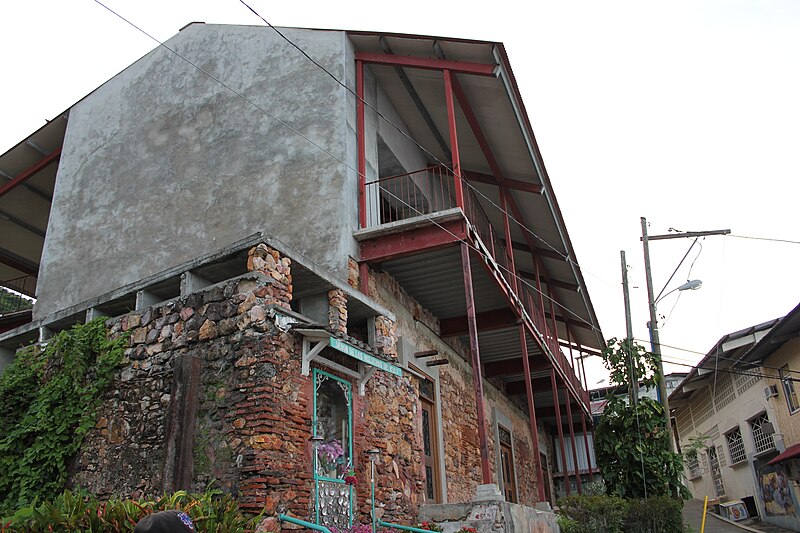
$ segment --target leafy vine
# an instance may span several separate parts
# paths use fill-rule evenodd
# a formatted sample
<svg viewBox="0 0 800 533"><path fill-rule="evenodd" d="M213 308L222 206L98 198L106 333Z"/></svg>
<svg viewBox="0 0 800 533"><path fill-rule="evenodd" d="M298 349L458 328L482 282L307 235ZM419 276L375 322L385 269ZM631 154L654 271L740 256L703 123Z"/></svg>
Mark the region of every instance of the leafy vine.
<svg viewBox="0 0 800 533"><path fill-rule="evenodd" d="M100 318L84 324L79 324L54 336L44 347L33 345L18 354L11 366L0 377L0 514L38 500L52 499L63 490L67 477L67 465L78 450L85 435L96 424L96 413L103 393L113 379L115 370L123 359L127 338L108 339L104 319Z"/></svg>

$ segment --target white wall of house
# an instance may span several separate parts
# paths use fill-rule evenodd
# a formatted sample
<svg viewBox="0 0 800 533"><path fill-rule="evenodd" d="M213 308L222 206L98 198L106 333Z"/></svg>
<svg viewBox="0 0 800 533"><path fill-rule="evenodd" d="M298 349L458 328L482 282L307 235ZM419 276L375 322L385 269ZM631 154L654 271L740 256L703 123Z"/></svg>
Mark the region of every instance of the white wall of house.
<svg viewBox="0 0 800 533"><path fill-rule="evenodd" d="M709 452L706 448L698 452L699 470L692 471L687 467L687 485L695 498L702 498L707 495L712 499L719 496L723 501L757 495L753 461L777 449L783 449L783 443L779 436L780 430L770 401L765 394L766 380L759 376L765 371L757 367L751 376L717 372L716 379L711 374L708 384L694 392L685 404L676 407L674 413L679 435L681 448L685 450L690 444L693 437L705 435L707 448L713 446L718 459L721 483L712 476ZM775 427L776 435L765 436L759 433L759 422L764 414ZM736 431L741 435L741 445L737 445Z"/></svg>

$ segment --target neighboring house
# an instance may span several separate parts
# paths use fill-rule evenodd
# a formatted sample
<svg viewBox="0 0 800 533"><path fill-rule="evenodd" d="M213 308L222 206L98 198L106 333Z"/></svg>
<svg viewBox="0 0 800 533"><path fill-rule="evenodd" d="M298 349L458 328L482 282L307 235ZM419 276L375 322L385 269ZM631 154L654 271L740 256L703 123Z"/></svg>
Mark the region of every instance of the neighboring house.
<svg viewBox="0 0 800 533"><path fill-rule="evenodd" d="M796 492L769 462L787 447L786 435L796 432L790 419L781 413L786 411L785 399L779 400L781 368L765 360L773 344L769 338L783 338L781 333L775 334L778 327L792 315L784 319L774 320L723 336L670 396L670 403L679 439L679 446L685 451L697 437L704 443L696 455L690 455L685 462L688 487L695 498L707 497L721 501L743 500L757 510L763 520L799 531Z"/></svg>
<svg viewBox="0 0 800 533"><path fill-rule="evenodd" d="M775 325L763 338L744 355L743 361L759 364L766 376L767 394L774 418L774 437L781 453L774 457L764 457L765 464L760 461L758 473L760 496L765 505L766 521L800 532L800 511L798 499L800 495L800 395L800 309L799 304Z"/></svg>
<svg viewBox="0 0 800 533"><path fill-rule="evenodd" d="M21 344L46 341L52 334L95 316L107 316L114 335L131 332L128 357L76 462L71 480L105 496L201 487L214 478L247 509L284 507L296 516L342 526L368 509L367 450L377 452L377 500L388 519L409 520L425 502L468 502L476 495L529 505L552 499L552 464L578 455L581 442L554 451L554 437L589 433L591 421L581 355L598 352L605 343L503 46L499 43L380 33L287 29L283 32L345 85L346 89L268 28L195 24L186 27L166 44L236 92L159 46L1 156L0 209L13 216L0 220L0 280L26 279L26 294L37 295L32 322L0 335L0 348L9 360ZM351 488L342 478L352 468L362 482Z"/></svg>

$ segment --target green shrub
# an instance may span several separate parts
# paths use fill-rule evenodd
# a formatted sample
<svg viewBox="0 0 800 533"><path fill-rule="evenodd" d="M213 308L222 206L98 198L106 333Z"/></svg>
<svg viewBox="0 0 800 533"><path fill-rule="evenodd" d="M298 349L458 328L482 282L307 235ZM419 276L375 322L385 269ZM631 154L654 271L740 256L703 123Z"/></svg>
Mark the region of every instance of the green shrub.
<svg viewBox="0 0 800 533"><path fill-rule="evenodd" d="M571 521L568 525L569 529L565 528L565 532L572 533L623 533L623 527L627 513L627 501L617 496L599 495L582 495L578 496L571 496L558 500L559 515Z"/></svg>
<svg viewBox="0 0 800 533"><path fill-rule="evenodd" d="M670 533L682 531L683 527L682 513L683 501L673 498L663 496L650 498L646 500L629 500L625 531L631 533Z"/></svg>
<svg viewBox="0 0 800 533"><path fill-rule="evenodd" d="M37 503L23 507L7 518L0 519L0 533L15 532L33 533L55 531L67 533L89 532L98 533L131 533L137 522L147 514L170 509L184 510L191 517L198 531L241 533L254 530L263 515L252 516L244 515L233 498L216 490L209 490L202 494L189 494L183 490L156 500L112 500L102 503L93 495L80 491L74 492L66 491L49 502Z"/></svg>
<svg viewBox="0 0 800 533"><path fill-rule="evenodd" d="M682 519L683 500L667 497L656 497L645 500L631 499L624 499L614 495L581 495L562 498L558 503L558 523L564 533L672 533L684 531Z"/></svg>

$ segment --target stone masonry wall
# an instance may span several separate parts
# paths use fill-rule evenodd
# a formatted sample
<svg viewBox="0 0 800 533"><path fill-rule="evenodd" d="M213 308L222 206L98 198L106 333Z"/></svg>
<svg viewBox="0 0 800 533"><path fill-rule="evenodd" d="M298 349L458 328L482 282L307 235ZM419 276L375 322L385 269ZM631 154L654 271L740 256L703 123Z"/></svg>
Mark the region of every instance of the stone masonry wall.
<svg viewBox="0 0 800 533"><path fill-rule="evenodd" d="M443 433L444 459L448 502L469 502L482 480L475 400L471 367L465 359L469 349L456 339L448 339L446 343L438 338L439 325L437 319L404 291L389 274L370 271L369 296L392 310L397 316L394 338L407 337L418 350L439 350L440 354L447 353L450 365L437 366L441 408L441 429ZM514 453L519 503L532 506L538 501L538 493L532 442L526 412L491 383L484 381L485 411L489 435L489 450L493 479L497 480L493 409L498 410L511 421ZM545 429L540 425L538 432L540 450L548 454L550 463L555 464L546 445L550 440ZM421 422L417 421L417 438L421 440ZM424 368L424 362L410 361L415 364ZM422 408L417 400L415 409Z"/></svg>
<svg viewBox="0 0 800 533"><path fill-rule="evenodd" d="M108 321L113 335L130 331L130 345L115 384L104 399L96 427L90 431L73 465L71 481L103 497L154 496L180 488L201 491L210 483L237 496L243 510L273 514L280 510L304 519L311 517L313 486L310 445L313 391L310 377L301 376L302 337L277 327L271 313L278 308L288 309L292 294L291 261L262 244L248 253L248 274L194 294ZM376 447L382 452L377 466L378 499L384 519L408 522L416 517L422 480L415 382L409 375L399 377L378 370L366 385L365 396L359 396L353 382L354 461L357 478L356 520L369 521L369 462L365 450ZM377 351L388 361L396 358L394 322L378 316ZM342 308L347 302L342 291L330 291ZM346 308L336 312L341 324L346 326ZM342 355L325 348L327 356L341 360Z"/></svg>
<svg viewBox="0 0 800 533"><path fill-rule="evenodd" d="M300 375L299 339L276 328L270 316L270 306L288 307L291 296L290 261L262 244L251 251L247 265L254 272L213 288L110 321L112 334L131 330L130 345L115 387L106 396L96 428L88 434L73 467L72 481L102 496L155 495L182 487L201 492L214 479L222 490L237 494L243 509L259 511L265 506L275 508L279 503L300 516L308 516L310 497L310 454L307 443L311 418L308 379Z"/></svg>

